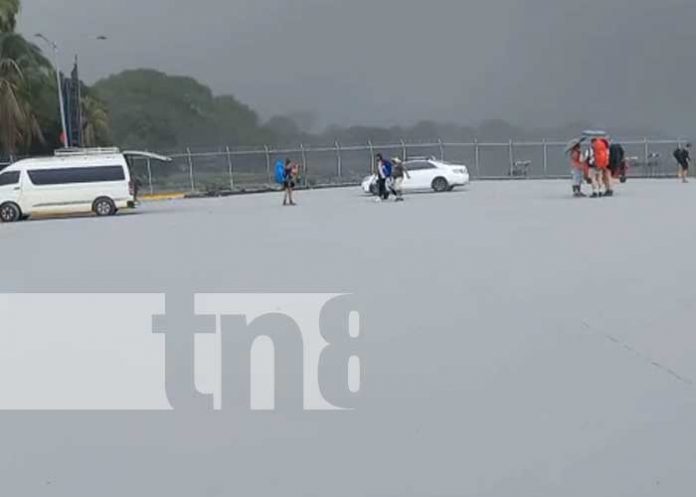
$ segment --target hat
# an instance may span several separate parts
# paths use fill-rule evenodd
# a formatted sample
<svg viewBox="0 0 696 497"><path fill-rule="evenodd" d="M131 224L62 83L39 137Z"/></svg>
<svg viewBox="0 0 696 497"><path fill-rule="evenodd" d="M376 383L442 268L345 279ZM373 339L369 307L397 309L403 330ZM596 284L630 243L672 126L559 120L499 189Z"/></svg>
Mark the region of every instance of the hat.
<svg viewBox="0 0 696 497"><path fill-rule="evenodd" d="M396 157L392 159L392 162L395 164L401 164L402 162L402 160L400 158Z"/></svg>

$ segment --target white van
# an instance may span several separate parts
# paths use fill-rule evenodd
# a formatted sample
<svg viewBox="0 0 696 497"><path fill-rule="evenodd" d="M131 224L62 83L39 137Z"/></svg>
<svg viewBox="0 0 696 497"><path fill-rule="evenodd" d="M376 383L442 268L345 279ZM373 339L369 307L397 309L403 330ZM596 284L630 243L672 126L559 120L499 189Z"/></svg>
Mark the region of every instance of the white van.
<svg viewBox="0 0 696 497"><path fill-rule="evenodd" d="M143 156L168 162L169 158L143 152L122 152L116 148L108 149L67 149L56 151L54 157L32 158L19 161L0 171L0 222L12 222L25 219L34 214L47 214L93 212L99 216L115 215L118 209L135 208L135 186L131 176L126 156Z"/></svg>

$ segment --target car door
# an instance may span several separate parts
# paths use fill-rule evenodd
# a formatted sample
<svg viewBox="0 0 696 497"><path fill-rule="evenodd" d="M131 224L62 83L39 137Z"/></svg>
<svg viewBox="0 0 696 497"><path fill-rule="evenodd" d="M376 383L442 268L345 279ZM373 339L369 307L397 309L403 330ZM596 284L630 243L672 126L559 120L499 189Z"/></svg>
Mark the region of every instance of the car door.
<svg viewBox="0 0 696 497"><path fill-rule="evenodd" d="M406 168L408 171L408 177L405 177L403 186L404 190L421 190L423 187L423 177L427 168L428 164L426 161L412 161L406 163Z"/></svg>
<svg viewBox="0 0 696 497"><path fill-rule="evenodd" d="M406 178L404 182L404 190L423 190L431 188L434 167L428 161L422 160L424 161L413 161L406 164L407 169L409 173L410 178Z"/></svg>

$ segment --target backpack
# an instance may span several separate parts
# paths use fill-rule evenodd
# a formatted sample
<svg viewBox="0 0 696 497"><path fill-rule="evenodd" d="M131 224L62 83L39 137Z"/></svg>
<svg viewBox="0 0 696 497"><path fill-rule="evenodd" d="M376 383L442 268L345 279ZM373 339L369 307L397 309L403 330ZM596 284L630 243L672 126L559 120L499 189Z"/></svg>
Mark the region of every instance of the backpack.
<svg viewBox="0 0 696 497"><path fill-rule="evenodd" d="M618 168L624 160L625 156L625 150L619 143L615 143L610 146L610 168L613 170L618 169Z"/></svg>
<svg viewBox="0 0 696 497"><path fill-rule="evenodd" d="M393 164L389 161L384 161L384 173L387 178L391 177L393 173Z"/></svg>
<svg viewBox="0 0 696 497"><path fill-rule="evenodd" d="M275 169L275 179L276 183L280 184L284 183L286 178L285 173L285 166L283 161L281 160L280 160L276 162Z"/></svg>
<svg viewBox="0 0 696 497"><path fill-rule="evenodd" d="M684 149L680 148L677 148L674 152L673 156L679 164L683 164L685 162L685 158Z"/></svg>

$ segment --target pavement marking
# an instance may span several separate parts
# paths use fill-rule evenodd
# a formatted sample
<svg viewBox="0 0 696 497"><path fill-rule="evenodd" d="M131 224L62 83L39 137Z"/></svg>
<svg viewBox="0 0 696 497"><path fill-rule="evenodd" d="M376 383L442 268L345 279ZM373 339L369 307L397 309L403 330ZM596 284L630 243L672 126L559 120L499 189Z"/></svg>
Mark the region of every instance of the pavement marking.
<svg viewBox="0 0 696 497"><path fill-rule="evenodd" d="M680 382L690 386L694 386L694 381L691 379L680 374L670 367L659 362L653 359L649 356L643 353L628 343L609 333L593 326L583 319L581 323L585 328L602 336L607 340L620 347L639 358L653 367L669 375Z"/></svg>

